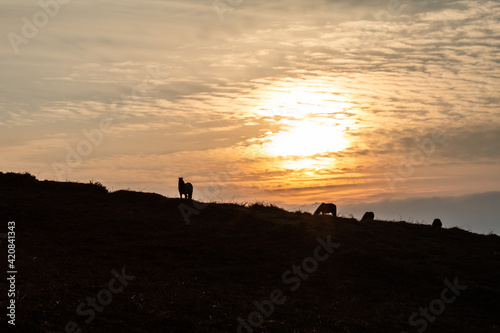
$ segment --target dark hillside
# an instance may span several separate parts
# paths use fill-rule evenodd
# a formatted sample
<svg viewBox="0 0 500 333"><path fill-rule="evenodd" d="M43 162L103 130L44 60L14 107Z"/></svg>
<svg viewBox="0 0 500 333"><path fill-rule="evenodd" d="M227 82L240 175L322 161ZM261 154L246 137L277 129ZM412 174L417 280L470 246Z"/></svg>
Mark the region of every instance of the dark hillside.
<svg viewBox="0 0 500 333"><path fill-rule="evenodd" d="M210 204L189 217L190 225L185 223L178 205L200 204L150 193L120 191L109 193L101 183L86 184L66 182L39 181L29 174L0 174L0 233L7 233L7 221L15 221L16 243L16 332L63 332L74 323L84 332L381 332L500 332L500 237L493 235L480 235L457 229L436 229L426 225L379 221L363 223L348 219L288 212L269 205ZM12 330L5 316L8 284L0 284L1 332ZM113 272L133 276L122 285L109 283L114 276ZM316 238L340 244L330 255ZM465 290L445 291L447 279L452 285L456 277L458 285L468 286ZM7 263L7 242L1 238L2 262ZM87 302L93 298L104 300L93 308ZM283 291L285 300L277 296L276 289ZM238 317L243 318L247 324L240 325ZM430 306L429 313L417 314ZM292 271L292 265L304 266ZM416 311L411 323L408 319Z"/></svg>

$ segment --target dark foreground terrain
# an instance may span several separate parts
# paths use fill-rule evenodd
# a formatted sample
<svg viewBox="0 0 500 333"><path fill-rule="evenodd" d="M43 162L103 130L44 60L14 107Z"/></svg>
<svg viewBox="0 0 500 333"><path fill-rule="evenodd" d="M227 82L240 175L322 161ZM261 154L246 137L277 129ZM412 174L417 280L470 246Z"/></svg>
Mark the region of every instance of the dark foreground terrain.
<svg viewBox="0 0 500 333"><path fill-rule="evenodd" d="M8 221L15 221L16 247L16 308L15 327L7 323L8 283L0 283L0 331L33 332L209 332L500 332L500 237L493 235L480 235L457 229L436 229L429 226L398 222L376 221L362 224L354 220L289 212L267 205L210 204L190 216L190 225L186 224L179 208L180 203L194 206L186 200L167 198L157 194L126 191L108 192L103 185L65 182L38 181L29 174L0 174L0 233L7 233ZM1 247L4 275L7 270L7 239L1 238Z"/></svg>

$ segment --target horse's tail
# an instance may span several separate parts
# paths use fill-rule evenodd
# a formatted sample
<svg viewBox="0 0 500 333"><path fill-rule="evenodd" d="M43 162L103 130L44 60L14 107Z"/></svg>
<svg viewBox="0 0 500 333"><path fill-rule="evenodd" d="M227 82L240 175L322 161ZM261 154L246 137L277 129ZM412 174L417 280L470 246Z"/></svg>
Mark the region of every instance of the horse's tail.
<svg viewBox="0 0 500 333"><path fill-rule="evenodd" d="M194 186L190 183L186 183L185 185L186 193L187 194L189 199L192 199L193 187Z"/></svg>
<svg viewBox="0 0 500 333"><path fill-rule="evenodd" d="M330 204L332 205L330 211L335 218L337 215L337 206L334 204Z"/></svg>

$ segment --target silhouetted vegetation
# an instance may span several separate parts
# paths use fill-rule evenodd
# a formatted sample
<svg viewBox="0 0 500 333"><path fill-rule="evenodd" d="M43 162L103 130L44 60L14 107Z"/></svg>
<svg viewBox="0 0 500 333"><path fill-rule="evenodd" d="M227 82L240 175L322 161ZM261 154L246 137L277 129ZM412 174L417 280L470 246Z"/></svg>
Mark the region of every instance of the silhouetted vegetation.
<svg viewBox="0 0 500 333"><path fill-rule="evenodd" d="M496 315L500 304L500 237L493 235L479 235L455 228L447 229L403 222L372 221L362 224L353 219L288 212L271 204L257 203L249 205L212 203L190 218L192 222L187 226L179 210L180 203L197 204L176 198L167 198L158 194L122 190L109 193L101 183L93 181L89 184L66 182L40 181L28 174L0 174L0 219L5 226L7 221L16 221L18 286L16 332L63 332L67 321L75 321L84 332L236 332L238 317L247 318L256 308L253 302L266 300L275 288L283 289L286 299L284 305L276 305L273 312L254 332L417 332L408 322L410 315L440 296L444 279L457 280L469 287L428 326L426 332L494 332L500 330L500 318ZM112 279L111 270L120 271L123 266L136 278L87 324L75 311L78 305L89 297L94 297ZM326 239L329 235L340 247L292 292L282 280L283 273L314 254L318 236ZM0 317L0 331L8 329L5 314ZM0 307L6 308L5 288L1 288ZM2 253L6 254L5 242L1 242Z"/></svg>
<svg viewBox="0 0 500 333"><path fill-rule="evenodd" d="M89 184L95 187L101 191L105 193L108 193L108 189L100 182L92 180L91 181L90 179Z"/></svg>
<svg viewBox="0 0 500 333"><path fill-rule="evenodd" d="M35 183L37 181L36 177L27 172L23 173L16 173L8 172L6 173L0 172L0 184L7 185L15 185L17 184L22 185Z"/></svg>

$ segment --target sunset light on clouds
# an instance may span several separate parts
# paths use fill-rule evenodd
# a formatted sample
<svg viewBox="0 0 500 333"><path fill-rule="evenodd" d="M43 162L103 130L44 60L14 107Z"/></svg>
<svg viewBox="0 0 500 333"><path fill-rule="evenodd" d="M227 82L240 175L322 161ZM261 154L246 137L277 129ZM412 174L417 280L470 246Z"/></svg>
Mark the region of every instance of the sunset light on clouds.
<svg viewBox="0 0 500 333"><path fill-rule="evenodd" d="M399 199L412 219L432 219L424 214L426 203L420 200L436 197L446 201L488 192L495 205L500 197L500 100L498 92L500 81L500 3L493 1L326 1L172 1L40 1L53 4L45 9L35 0L7 0L2 2L0 56L0 171L29 172L41 179L81 181L97 180L114 190L126 188L177 197L177 177L183 177L195 185L194 199L243 202L266 201L291 209L311 209L321 202L335 202L342 212L356 214L369 204L379 203L380 216L397 219L399 214L390 203ZM476 228L472 220L467 226L481 232L500 231L499 213L483 207L475 215L487 222ZM382 214L389 205L396 216ZM454 216L452 212L443 211L441 216Z"/></svg>

